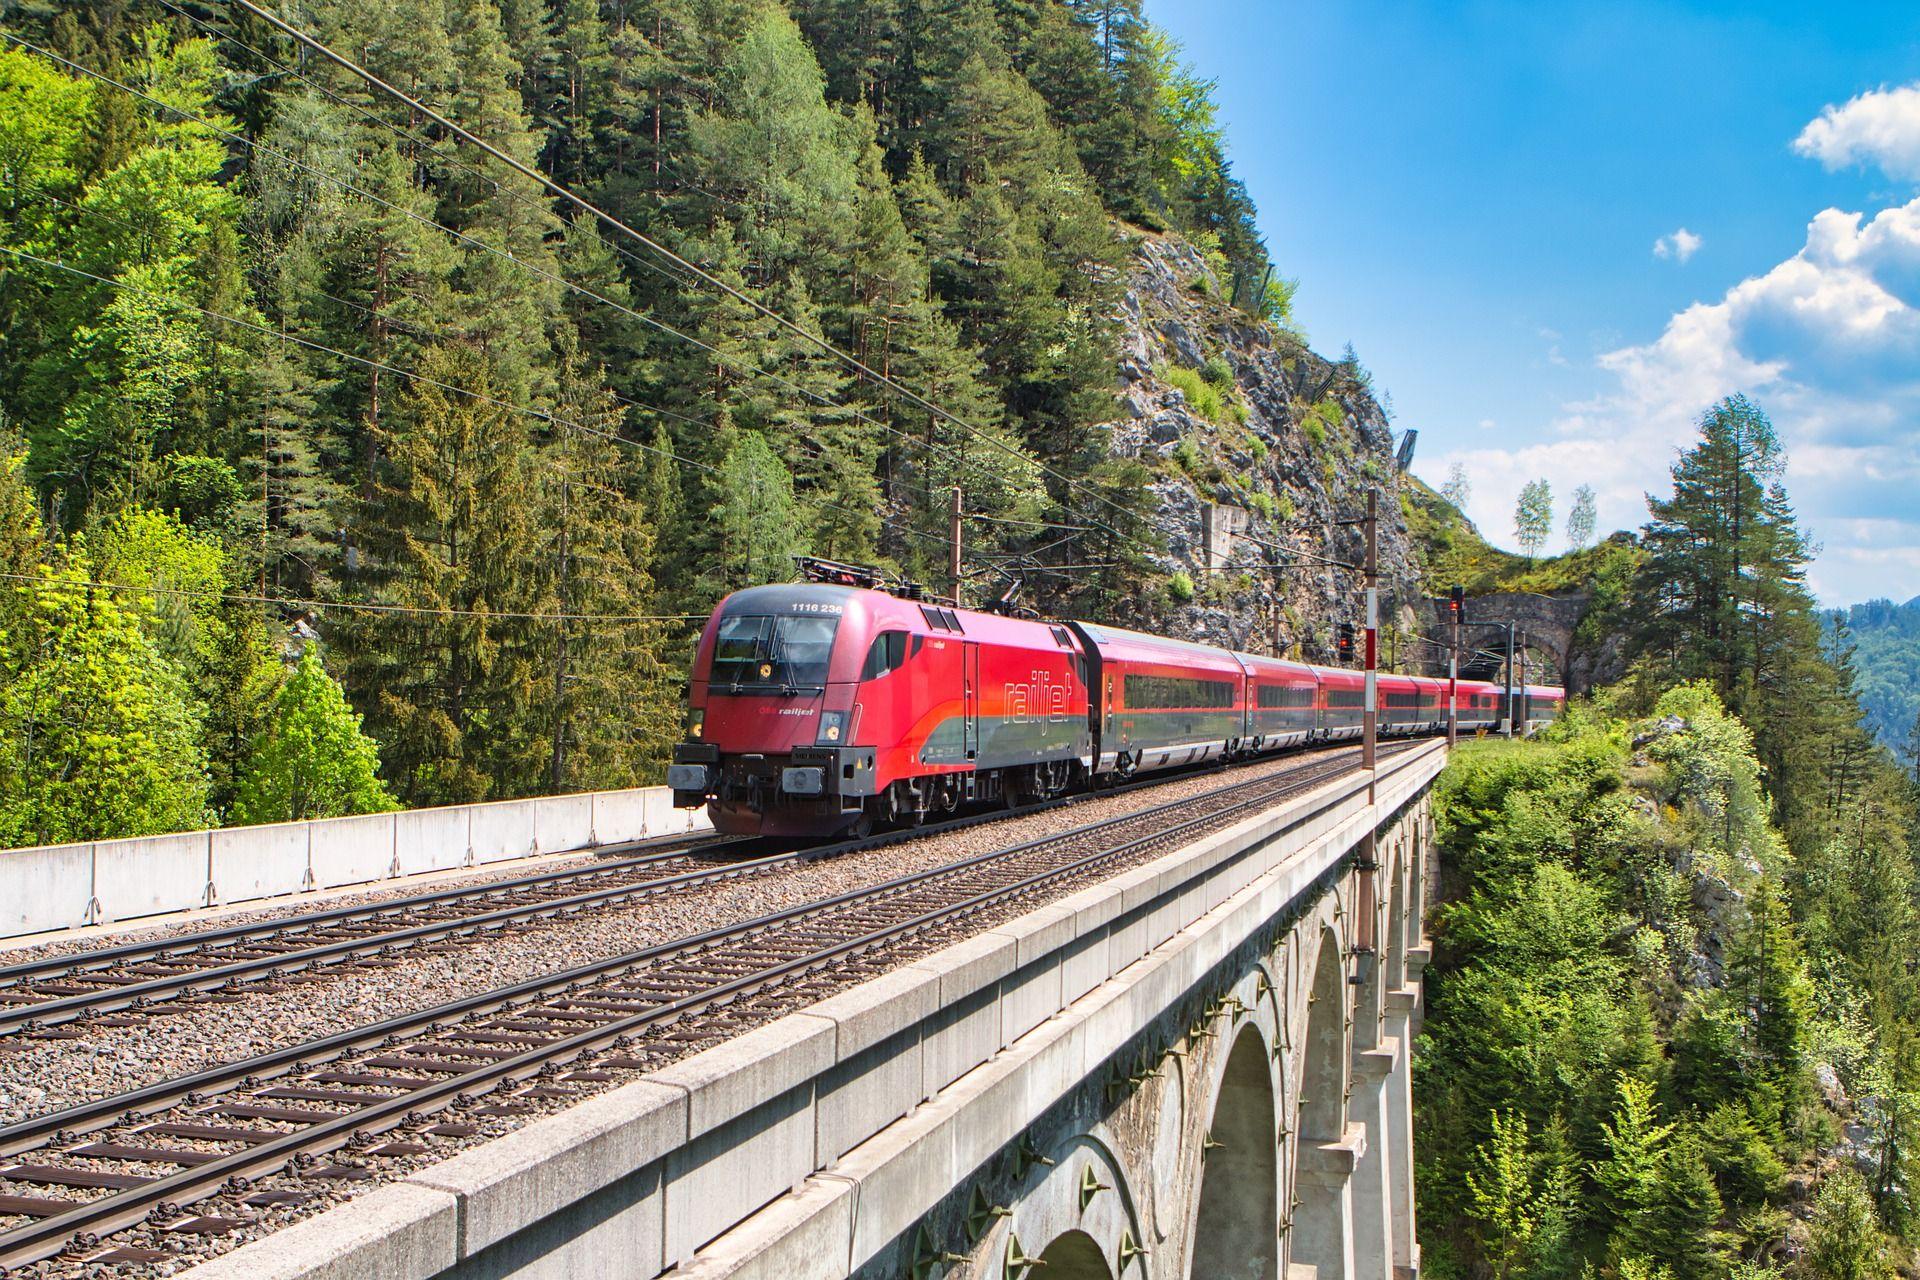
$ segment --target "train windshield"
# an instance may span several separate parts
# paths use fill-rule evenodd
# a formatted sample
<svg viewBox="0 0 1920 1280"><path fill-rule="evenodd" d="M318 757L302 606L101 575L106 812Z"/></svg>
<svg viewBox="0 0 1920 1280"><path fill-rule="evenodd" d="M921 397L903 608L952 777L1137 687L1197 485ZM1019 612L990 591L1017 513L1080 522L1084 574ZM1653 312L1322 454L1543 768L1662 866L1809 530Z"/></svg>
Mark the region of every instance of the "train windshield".
<svg viewBox="0 0 1920 1280"><path fill-rule="evenodd" d="M717 631L710 683L738 688L777 688L797 686L825 686L838 618L831 616L794 616L734 615L723 618Z"/></svg>

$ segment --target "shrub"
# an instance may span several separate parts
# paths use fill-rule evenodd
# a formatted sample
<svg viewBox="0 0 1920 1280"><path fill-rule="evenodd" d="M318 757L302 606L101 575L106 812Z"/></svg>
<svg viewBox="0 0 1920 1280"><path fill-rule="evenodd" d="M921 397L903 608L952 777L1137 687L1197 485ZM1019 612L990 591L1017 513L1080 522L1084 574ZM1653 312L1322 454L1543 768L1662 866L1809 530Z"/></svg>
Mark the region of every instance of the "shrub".
<svg viewBox="0 0 1920 1280"><path fill-rule="evenodd" d="M1315 403L1302 418L1301 425L1304 432L1316 447L1327 443L1331 431L1344 425L1344 411L1337 400L1329 396Z"/></svg>
<svg viewBox="0 0 1920 1280"><path fill-rule="evenodd" d="M1202 417L1217 423L1228 421L1245 424L1246 410L1229 389L1225 390L1209 381L1197 370L1178 365L1162 364L1155 367L1155 376L1180 390L1193 410Z"/></svg>
<svg viewBox="0 0 1920 1280"><path fill-rule="evenodd" d="M1185 570L1174 572L1169 580L1167 589L1175 601L1182 603L1192 602L1195 595L1195 586L1192 578Z"/></svg>
<svg viewBox="0 0 1920 1280"><path fill-rule="evenodd" d="M1234 380L1233 370L1224 357L1216 354L1207 358L1199 370L1201 377L1207 382L1215 386L1224 388L1231 386Z"/></svg>

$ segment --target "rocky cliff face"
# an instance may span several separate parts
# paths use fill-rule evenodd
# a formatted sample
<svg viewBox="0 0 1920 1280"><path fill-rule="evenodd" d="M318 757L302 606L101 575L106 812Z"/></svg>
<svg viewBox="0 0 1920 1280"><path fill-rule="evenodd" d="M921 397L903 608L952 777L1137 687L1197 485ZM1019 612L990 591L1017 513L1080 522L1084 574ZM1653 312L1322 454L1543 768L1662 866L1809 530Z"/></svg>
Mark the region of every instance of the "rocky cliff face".
<svg viewBox="0 0 1920 1280"><path fill-rule="evenodd" d="M1379 494L1382 645L1397 648L1403 670L1431 661L1434 651L1410 638L1431 631L1431 609L1424 596L1419 555L1406 527L1388 420L1357 365L1329 361L1226 303L1224 283L1194 246L1175 238L1140 236L1124 304L1124 337L1119 367L1122 417L1107 425L1112 453L1141 460L1152 471L1168 550L1162 562L1172 581L1159 616L1140 620L1173 634L1257 652L1329 660L1336 622L1364 622L1364 582L1358 571L1316 563L1321 558L1357 565L1365 553L1362 529L1335 523L1362 513L1369 488Z"/></svg>

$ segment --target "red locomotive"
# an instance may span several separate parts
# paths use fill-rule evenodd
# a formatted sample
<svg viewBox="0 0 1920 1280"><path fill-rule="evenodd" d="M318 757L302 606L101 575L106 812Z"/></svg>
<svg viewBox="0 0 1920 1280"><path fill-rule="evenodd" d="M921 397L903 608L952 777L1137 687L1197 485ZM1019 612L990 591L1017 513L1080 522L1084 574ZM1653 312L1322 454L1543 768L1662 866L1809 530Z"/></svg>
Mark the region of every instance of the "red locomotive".
<svg viewBox="0 0 1920 1280"><path fill-rule="evenodd" d="M815 837L864 832L877 824L911 824L970 805L1026 802L1144 772L1361 737L1365 681L1361 672L1299 664L1095 624L1030 621L889 594L846 566L839 581L763 586L724 598L704 628L692 670L687 740L676 747L668 780L681 807L708 806L716 829L730 833ZM1383 673L1376 677L1381 735L1410 735L1445 730L1447 681ZM1461 730L1500 728L1508 716L1502 686L1460 680L1456 690ZM1527 729L1556 718L1565 700L1560 689L1535 686L1515 691L1512 716Z"/></svg>

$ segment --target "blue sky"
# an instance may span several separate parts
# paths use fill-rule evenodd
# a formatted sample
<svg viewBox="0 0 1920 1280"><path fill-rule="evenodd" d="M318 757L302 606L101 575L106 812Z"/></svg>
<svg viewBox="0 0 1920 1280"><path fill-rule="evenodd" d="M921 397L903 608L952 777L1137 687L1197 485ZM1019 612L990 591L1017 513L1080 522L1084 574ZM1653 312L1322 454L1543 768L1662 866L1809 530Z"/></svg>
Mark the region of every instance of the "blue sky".
<svg viewBox="0 0 1920 1280"><path fill-rule="evenodd" d="M1920 595L1920 6L1909 4L1384 3L1377 0L1148 0L1148 15L1177 38L1200 73L1214 79L1236 169L1249 186L1279 270L1302 281L1296 312L1316 348L1335 355L1349 340L1394 404L1397 426L1421 431L1415 470L1437 486L1459 460L1474 487L1469 511L1494 540L1511 543L1513 503L1525 479L1551 479L1561 515L1575 484L1597 488L1602 529L1637 526L1697 415L1722 393L1744 390L1772 414L1789 453L1788 483L1806 530L1823 547L1809 578L1825 603Z"/></svg>

